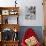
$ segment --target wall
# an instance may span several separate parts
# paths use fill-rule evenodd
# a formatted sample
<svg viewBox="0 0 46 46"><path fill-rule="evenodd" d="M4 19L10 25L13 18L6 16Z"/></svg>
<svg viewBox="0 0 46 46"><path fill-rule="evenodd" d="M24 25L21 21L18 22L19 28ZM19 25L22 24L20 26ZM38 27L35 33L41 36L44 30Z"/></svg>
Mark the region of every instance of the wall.
<svg viewBox="0 0 46 46"><path fill-rule="evenodd" d="M43 26L44 22L43 24L43 11L42 0L31 0L33 1L29 0L20 0L22 1L18 0L17 1L18 4L16 5L20 7L20 12L19 16L20 14L19 20L19 24L22 26ZM26 5L28 7L32 6L36 6L36 20L26 20L25 17L26 13L25 9ZM14 1L16 0L8 0L10 1L6 0L0 0L0 6L4 7L5 5L5 7L14 6L15 5Z"/></svg>
<svg viewBox="0 0 46 46"><path fill-rule="evenodd" d="M22 2L21 6L22 4L22 8L20 8L24 10L22 12L21 10L20 18L19 17L20 22L19 24L22 26L43 26L43 11L42 0L31 0L33 1L29 0L25 0L25 3L23 0L24 4L24 6ZM26 20L25 21L25 17L26 13L24 12L26 12L25 9L26 6L31 7L29 6L34 6L35 4L36 8L36 20L28 20L30 21ZM20 19L21 18L21 21Z"/></svg>

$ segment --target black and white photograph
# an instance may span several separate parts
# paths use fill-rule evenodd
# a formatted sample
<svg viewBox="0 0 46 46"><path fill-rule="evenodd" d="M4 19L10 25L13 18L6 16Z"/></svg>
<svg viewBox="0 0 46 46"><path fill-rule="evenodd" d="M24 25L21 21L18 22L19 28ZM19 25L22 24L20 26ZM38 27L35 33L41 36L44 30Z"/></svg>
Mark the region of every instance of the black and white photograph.
<svg viewBox="0 0 46 46"><path fill-rule="evenodd" d="M24 12L26 12L25 19L30 20L35 20L36 18L36 8L37 7L33 6L28 7L30 8L26 7L26 11Z"/></svg>

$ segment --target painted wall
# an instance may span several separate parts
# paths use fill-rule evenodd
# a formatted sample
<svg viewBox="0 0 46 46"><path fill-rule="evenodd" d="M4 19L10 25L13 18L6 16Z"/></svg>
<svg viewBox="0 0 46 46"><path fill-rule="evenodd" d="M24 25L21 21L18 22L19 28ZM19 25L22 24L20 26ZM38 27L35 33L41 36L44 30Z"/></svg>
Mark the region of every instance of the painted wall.
<svg viewBox="0 0 46 46"><path fill-rule="evenodd" d="M44 1L40 0L17 0L17 4L18 2L17 6L21 7L20 8L20 13L19 16L20 14L19 21L20 26L43 26L43 9L42 2ZM30 7L31 6L36 6L36 20L26 20L25 18L26 12L25 7ZM5 7L3 6L7 7L14 6L15 5L14 1L16 0L8 0L10 1L6 0L0 0L0 6Z"/></svg>
<svg viewBox="0 0 46 46"><path fill-rule="evenodd" d="M19 13L21 13L20 16L19 21L20 20L19 22L21 23L18 23L22 26L43 26L43 11L42 0L31 0L33 1L29 0L24 0L23 2L25 3L21 3L22 7L21 9L23 10ZM30 7L31 6L36 6L36 20L30 20L28 21L29 20L25 20L25 15L26 15L25 11L26 13L25 8L26 6ZM20 18L21 18L21 21L20 19Z"/></svg>

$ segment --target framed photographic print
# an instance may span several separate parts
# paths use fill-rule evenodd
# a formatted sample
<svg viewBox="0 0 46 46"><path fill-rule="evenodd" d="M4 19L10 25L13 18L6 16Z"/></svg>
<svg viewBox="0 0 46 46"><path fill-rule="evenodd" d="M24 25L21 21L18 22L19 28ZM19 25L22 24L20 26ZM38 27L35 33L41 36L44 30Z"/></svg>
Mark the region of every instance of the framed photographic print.
<svg viewBox="0 0 46 46"><path fill-rule="evenodd" d="M28 7L30 8L26 7L26 12L25 19L31 20L35 20L36 18L36 8L37 7L33 6Z"/></svg>
<svg viewBox="0 0 46 46"><path fill-rule="evenodd" d="M9 10L2 10L2 15L9 15Z"/></svg>

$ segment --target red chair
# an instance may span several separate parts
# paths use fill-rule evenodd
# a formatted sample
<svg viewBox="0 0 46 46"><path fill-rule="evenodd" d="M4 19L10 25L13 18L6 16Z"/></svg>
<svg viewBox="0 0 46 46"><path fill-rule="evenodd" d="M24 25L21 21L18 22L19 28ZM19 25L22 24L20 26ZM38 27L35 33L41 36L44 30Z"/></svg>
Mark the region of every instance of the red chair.
<svg viewBox="0 0 46 46"><path fill-rule="evenodd" d="M30 28L28 29L27 30L25 33L24 37L22 39L21 46L27 46L25 42L25 39L29 39L28 38L33 36L37 39L37 35L36 34L33 30L33 29ZM37 40L38 42L37 43L35 46L41 46L40 42Z"/></svg>

